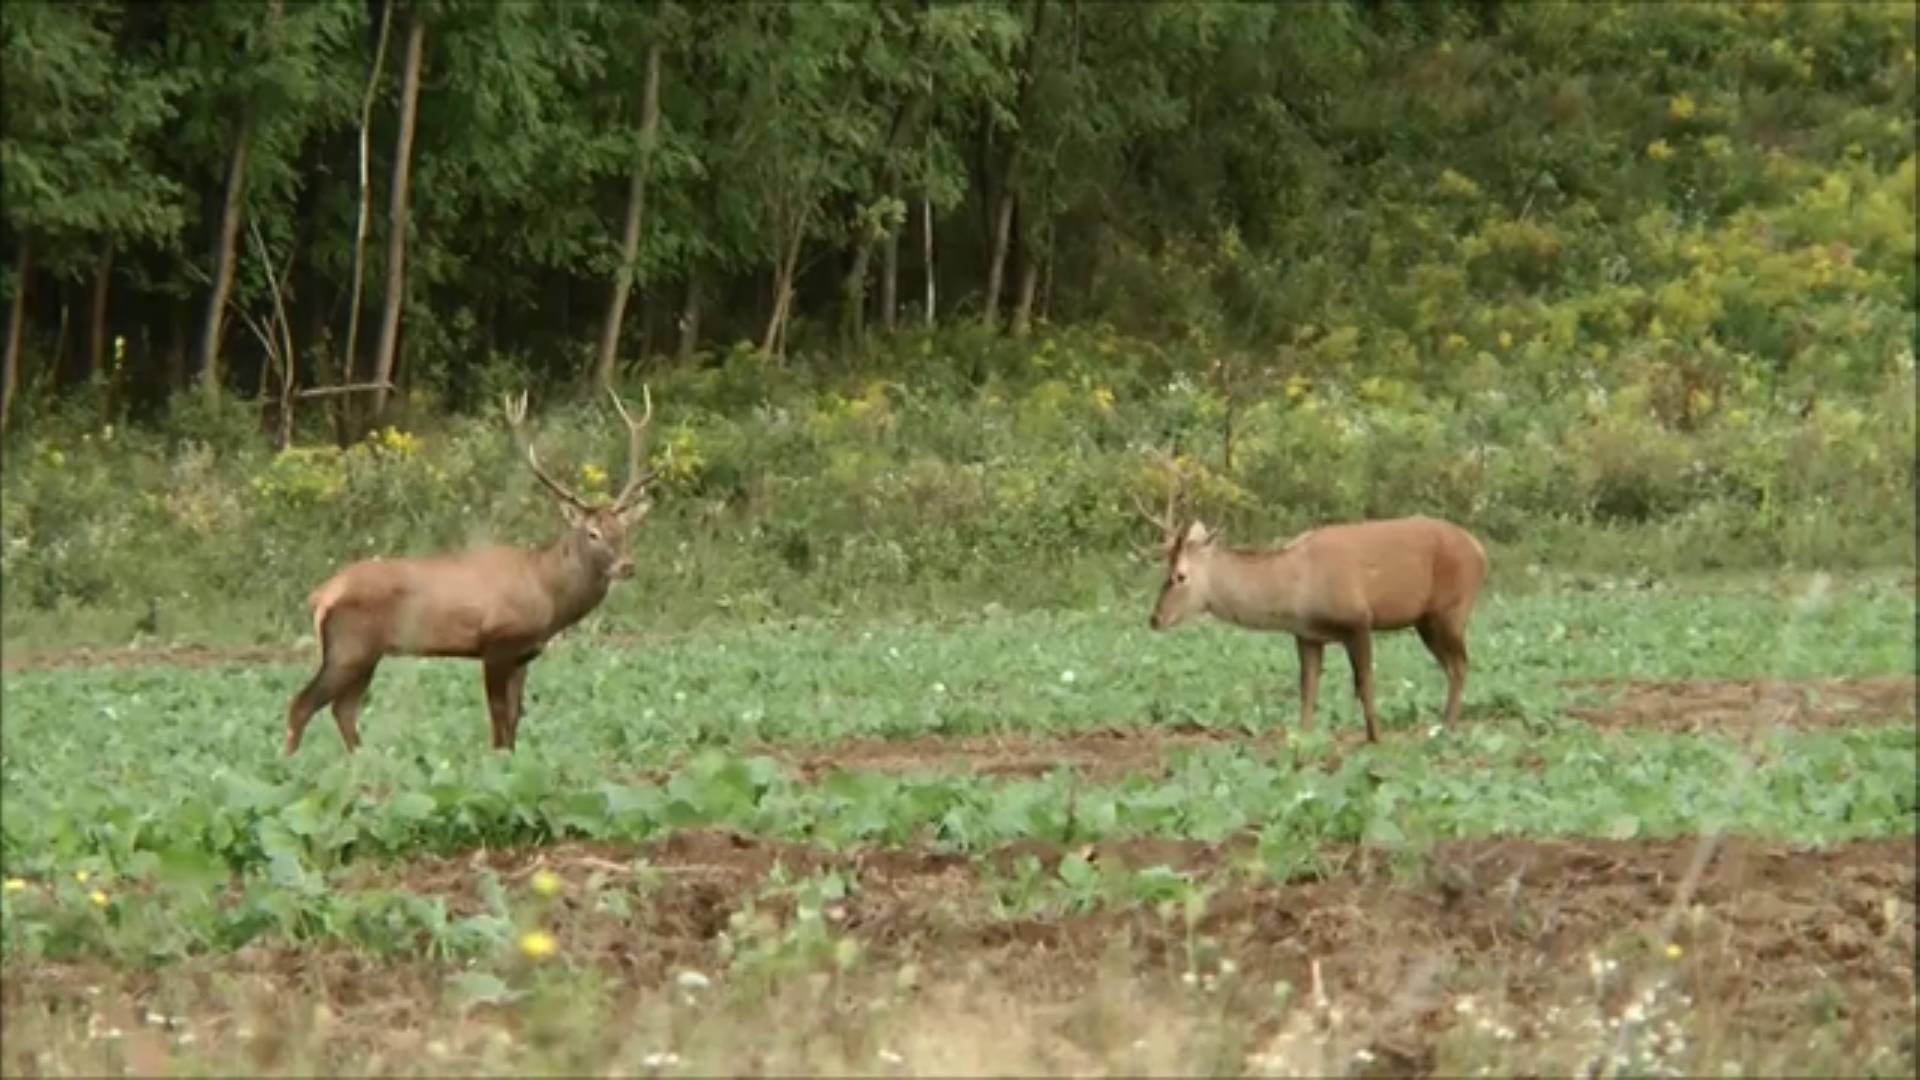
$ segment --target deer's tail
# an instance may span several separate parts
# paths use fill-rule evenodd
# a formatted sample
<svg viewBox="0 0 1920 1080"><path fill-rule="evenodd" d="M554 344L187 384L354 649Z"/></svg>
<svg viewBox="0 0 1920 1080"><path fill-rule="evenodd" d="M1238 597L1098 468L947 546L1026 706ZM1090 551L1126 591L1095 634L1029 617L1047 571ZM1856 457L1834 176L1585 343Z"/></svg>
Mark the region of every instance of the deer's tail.
<svg viewBox="0 0 1920 1080"><path fill-rule="evenodd" d="M312 620L315 643L325 658L325 624L345 591L345 583L337 576L324 583L308 595L307 602Z"/></svg>

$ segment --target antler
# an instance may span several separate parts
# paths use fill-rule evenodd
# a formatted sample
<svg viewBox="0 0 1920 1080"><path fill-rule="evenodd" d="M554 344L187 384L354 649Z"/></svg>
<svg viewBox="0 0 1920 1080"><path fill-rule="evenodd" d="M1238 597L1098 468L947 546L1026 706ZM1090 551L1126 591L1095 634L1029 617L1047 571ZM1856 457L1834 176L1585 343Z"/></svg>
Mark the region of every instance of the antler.
<svg viewBox="0 0 1920 1080"><path fill-rule="evenodd" d="M1131 496L1136 512L1146 521L1157 529L1161 536L1160 544L1143 546L1139 550L1145 555L1164 555L1174 540L1178 531L1178 525L1175 515L1178 500L1183 491L1185 480L1173 458L1161 453L1162 459L1172 476L1168 484L1165 506L1159 515L1150 512L1137 493Z"/></svg>
<svg viewBox="0 0 1920 1080"><path fill-rule="evenodd" d="M644 437L652 421L653 411L649 388L643 383L644 413L638 423L631 417L618 394L609 385L608 392L616 409L628 428L630 437L627 474L628 480L613 505L616 510L627 510L657 478L657 470L650 467L642 469L642 449Z"/></svg>
<svg viewBox="0 0 1920 1080"><path fill-rule="evenodd" d="M502 396L507 423L524 450L529 466L539 481L558 498L579 510L586 511L590 509L584 501L548 474L539 463L534 446L524 427L528 397L524 389L517 398L510 394Z"/></svg>

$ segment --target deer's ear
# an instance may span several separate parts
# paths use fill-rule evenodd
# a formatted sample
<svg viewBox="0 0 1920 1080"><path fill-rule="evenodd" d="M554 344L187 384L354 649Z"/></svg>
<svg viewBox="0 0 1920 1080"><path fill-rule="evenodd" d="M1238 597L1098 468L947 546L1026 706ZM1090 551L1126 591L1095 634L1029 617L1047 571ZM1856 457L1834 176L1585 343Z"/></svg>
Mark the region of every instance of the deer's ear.
<svg viewBox="0 0 1920 1080"><path fill-rule="evenodd" d="M555 502L570 527L577 527L585 521L586 517L584 512L570 503L562 501Z"/></svg>
<svg viewBox="0 0 1920 1080"><path fill-rule="evenodd" d="M622 526L629 528L638 523L649 513L653 505L650 499L642 499L641 501L619 513Z"/></svg>
<svg viewBox="0 0 1920 1080"><path fill-rule="evenodd" d="M1214 534L1201 522L1196 520L1190 524L1182 540L1182 547L1204 547L1210 545L1214 539Z"/></svg>

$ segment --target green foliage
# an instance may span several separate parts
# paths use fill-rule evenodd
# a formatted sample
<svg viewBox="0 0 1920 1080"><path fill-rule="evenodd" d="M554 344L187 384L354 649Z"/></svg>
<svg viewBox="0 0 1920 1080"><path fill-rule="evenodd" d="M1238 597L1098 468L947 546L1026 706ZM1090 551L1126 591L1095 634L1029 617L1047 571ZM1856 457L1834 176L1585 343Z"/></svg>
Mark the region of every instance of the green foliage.
<svg viewBox="0 0 1920 1080"><path fill-rule="evenodd" d="M351 760L325 730L293 762L277 757L277 718L306 671L290 665L65 670L8 674L0 754L9 812L0 824L0 871L33 883L6 896L4 938L11 955L58 957L97 951L154 960L270 936L299 942L327 938L465 957L498 949L514 927L503 901L460 917L406 894L340 893L335 883L366 860L580 838L637 841L696 826L720 826L834 847L922 842L980 853L1023 839L1070 845L1107 838L1259 836L1256 871L1293 878L1325 844L1398 845L1503 832L1665 837L1717 827L1821 842L1913 830L1913 726L1863 715L1861 728L1682 735L1595 729L1563 712L1596 692L1567 689L1566 680L1628 670L1644 677L1910 671L1913 598L1891 587L1773 599L1742 586L1723 590L1550 591L1491 599L1473 628L1477 667L1461 728L1425 731L1439 707L1439 676L1411 636L1384 637L1376 652L1387 741L1329 757L1330 732L1358 724L1350 697L1325 698L1322 726L1257 751L1231 740L1174 754L1165 773L1089 781L1067 766L1032 779L837 769L810 780L758 748L940 733L1060 734L1133 721L1252 731L1293 723L1288 666L1274 663L1275 639L1216 628L1151 639L1128 610L826 631L818 627L706 633L633 651L562 645L541 660L529 685L528 737L512 759L481 752L473 669L452 663L389 663L361 720L368 744ZM747 907L732 933L741 973L840 956L839 936L822 913L846 882L803 881ZM1080 860L1045 873L1013 865L994 887L1006 914L1118 904L1182 905L1197 884L1164 874L1097 871ZM632 775L642 762L668 770L658 781ZM797 921L755 914L803 909Z"/></svg>

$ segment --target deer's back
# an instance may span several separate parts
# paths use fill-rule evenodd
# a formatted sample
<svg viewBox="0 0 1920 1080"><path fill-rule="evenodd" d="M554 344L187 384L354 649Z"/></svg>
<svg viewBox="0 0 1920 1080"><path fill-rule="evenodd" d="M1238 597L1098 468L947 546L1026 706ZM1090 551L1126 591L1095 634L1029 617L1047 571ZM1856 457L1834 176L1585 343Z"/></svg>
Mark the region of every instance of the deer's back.
<svg viewBox="0 0 1920 1080"><path fill-rule="evenodd" d="M1420 516L1322 526L1300 537L1294 544L1313 567L1324 594L1356 616L1362 608L1368 623L1376 629L1395 629L1410 625L1430 613L1472 602L1485 574L1485 556L1478 542L1463 529L1440 519Z"/></svg>

